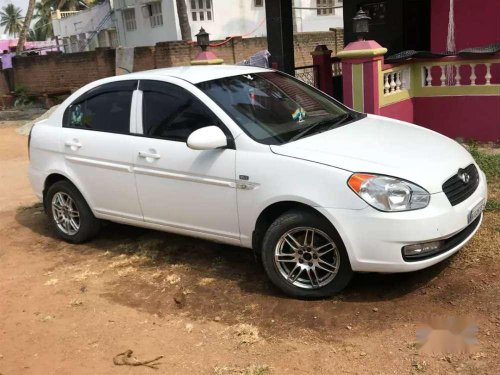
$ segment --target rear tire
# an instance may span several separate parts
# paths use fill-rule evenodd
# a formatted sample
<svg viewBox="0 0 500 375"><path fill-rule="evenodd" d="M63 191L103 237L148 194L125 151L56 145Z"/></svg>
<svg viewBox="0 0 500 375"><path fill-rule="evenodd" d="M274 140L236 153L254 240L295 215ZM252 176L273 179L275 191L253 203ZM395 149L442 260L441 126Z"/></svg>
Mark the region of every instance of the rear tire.
<svg viewBox="0 0 500 375"><path fill-rule="evenodd" d="M329 297L341 291L351 280L353 273L345 247L339 235L333 226L319 215L299 210L292 210L282 215L271 224L264 237L262 248L262 262L268 276L273 283L286 294L295 298L308 299L315 299Z"/></svg>
<svg viewBox="0 0 500 375"><path fill-rule="evenodd" d="M65 241L73 243L82 243L96 236L100 228L100 222L93 214L90 208L81 194L75 186L68 181L58 181L49 187L45 197L45 203L46 211L51 221L57 236Z"/></svg>

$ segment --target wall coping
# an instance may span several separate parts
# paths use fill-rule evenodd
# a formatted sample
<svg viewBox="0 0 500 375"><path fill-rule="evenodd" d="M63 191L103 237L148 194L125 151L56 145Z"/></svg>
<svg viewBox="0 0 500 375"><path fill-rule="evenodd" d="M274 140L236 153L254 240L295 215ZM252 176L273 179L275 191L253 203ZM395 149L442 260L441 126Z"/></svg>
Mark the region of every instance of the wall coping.
<svg viewBox="0 0 500 375"><path fill-rule="evenodd" d="M371 49L349 50L344 49L344 50L337 53L337 57L344 59L349 58L375 57L383 55L387 52L387 48L381 47L379 48Z"/></svg>

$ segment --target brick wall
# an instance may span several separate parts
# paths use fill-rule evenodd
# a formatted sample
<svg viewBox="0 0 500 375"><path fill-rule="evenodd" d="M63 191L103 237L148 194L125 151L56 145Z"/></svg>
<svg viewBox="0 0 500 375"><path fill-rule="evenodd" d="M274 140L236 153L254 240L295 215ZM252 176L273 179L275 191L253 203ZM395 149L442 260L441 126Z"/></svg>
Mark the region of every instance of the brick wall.
<svg viewBox="0 0 500 375"><path fill-rule="evenodd" d="M69 54L56 53L43 56L14 57L15 85L25 87L30 95L39 95L57 93L64 91L72 91L92 81L115 74L115 50L107 48L100 48L94 51ZM139 71L174 66L189 65L199 51L199 47L179 41L158 43L154 46L136 47L134 51L134 71ZM343 29L337 29L331 32L300 33L294 34L295 66L312 65L312 59L310 53L319 44L325 44L335 53L343 48ZM220 58L224 59L225 63L232 64L248 58L257 52L267 48L267 38L245 38L237 37L224 44L210 49ZM0 77L3 81L0 85L0 95L6 94L6 88L3 77Z"/></svg>
<svg viewBox="0 0 500 375"><path fill-rule="evenodd" d="M294 35L295 66L312 65L312 58L310 53L314 50L317 45L325 44L332 51L332 56L343 49L343 29L338 28L330 32L310 32L298 33Z"/></svg>
<svg viewBox="0 0 500 375"><path fill-rule="evenodd" d="M102 78L108 77L114 75L115 67L115 51L111 49L98 49L91 52L85 52L70 54L50 54L42 56L28 56L14 59L14 63L15 85L25 87L30 95L41 95L45 93L53 93L73 90L93 81Z"/></svg>

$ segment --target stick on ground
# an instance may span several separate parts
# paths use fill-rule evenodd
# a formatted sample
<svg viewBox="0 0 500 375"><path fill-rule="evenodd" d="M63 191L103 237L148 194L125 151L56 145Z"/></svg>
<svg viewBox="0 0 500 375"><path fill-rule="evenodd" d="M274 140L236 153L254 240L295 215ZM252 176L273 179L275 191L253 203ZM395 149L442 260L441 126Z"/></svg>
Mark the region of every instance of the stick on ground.
<svg viewBox="0 0 500 375"><path fill-rule="evenodd" d="M153 363L163 358L163 356L159 356L151 360L143 361L139 361L132 357L133 351L130 349L122 353L117 354L113 359L114 364L119 366L123 365L132 366L145 366L154 369L158 369L159 363Z"/></svg>

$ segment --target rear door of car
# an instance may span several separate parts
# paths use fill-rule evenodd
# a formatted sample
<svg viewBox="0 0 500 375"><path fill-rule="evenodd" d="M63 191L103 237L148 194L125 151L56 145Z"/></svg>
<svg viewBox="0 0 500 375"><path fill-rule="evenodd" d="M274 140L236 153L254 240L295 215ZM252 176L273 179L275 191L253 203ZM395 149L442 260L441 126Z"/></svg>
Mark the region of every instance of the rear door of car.
<svg viewBox="0 0 500 375"><path fill-rule="evenodd" d="M131 133L131 127L135 127L135 113L132 109L133 97L138 84L137 80L129 80L104 84L88 91L73 102L64 113L61 142L68 173L82 193L95 213L102 217L110 216L136 220L143 220L137 195L133 170L133 164L134 160L132 142L135 138Z"/></svg>

